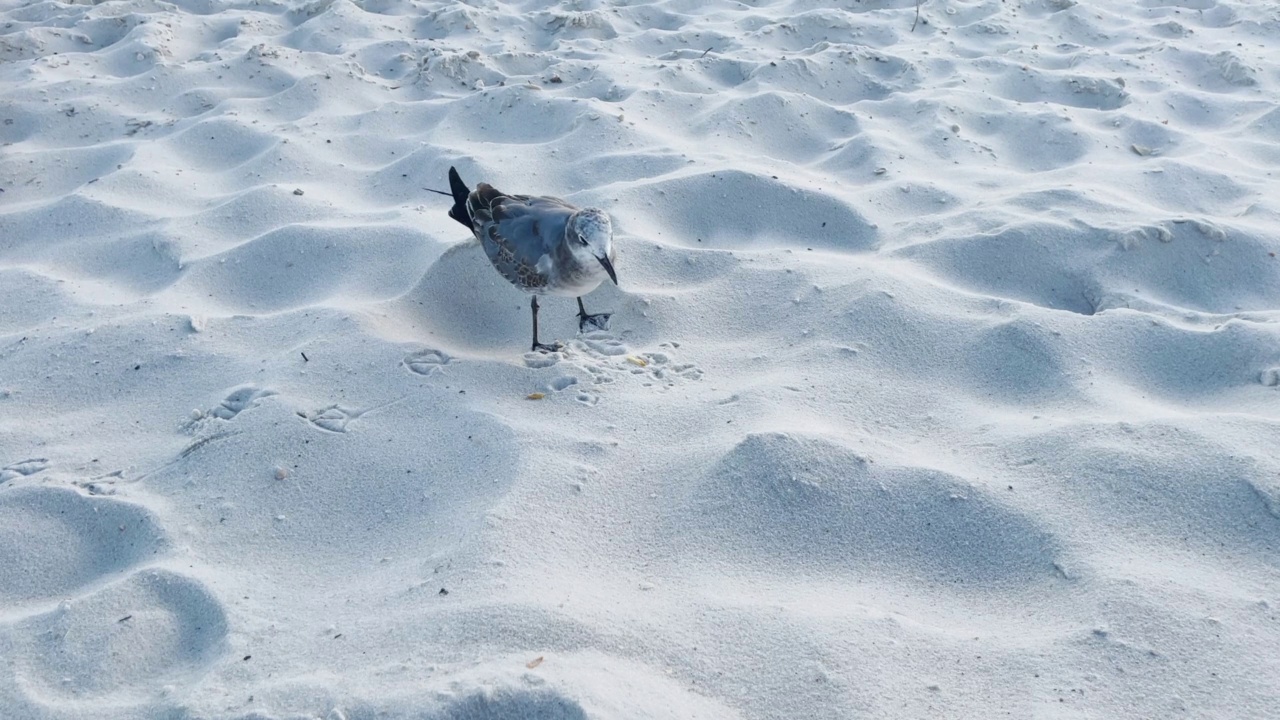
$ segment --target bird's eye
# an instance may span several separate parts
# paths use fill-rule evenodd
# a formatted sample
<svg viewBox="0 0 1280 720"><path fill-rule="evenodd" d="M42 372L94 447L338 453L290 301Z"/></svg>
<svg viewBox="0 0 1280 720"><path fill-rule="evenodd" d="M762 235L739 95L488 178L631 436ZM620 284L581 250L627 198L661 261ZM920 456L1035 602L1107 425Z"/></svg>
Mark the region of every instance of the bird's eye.
<svg viewBox="0 0 1280 720"><path fill-rule="evenodd" d="M584 236L579 235L578 240L580 244L585 246L588 245L588 241L586 237Z"/></svg>

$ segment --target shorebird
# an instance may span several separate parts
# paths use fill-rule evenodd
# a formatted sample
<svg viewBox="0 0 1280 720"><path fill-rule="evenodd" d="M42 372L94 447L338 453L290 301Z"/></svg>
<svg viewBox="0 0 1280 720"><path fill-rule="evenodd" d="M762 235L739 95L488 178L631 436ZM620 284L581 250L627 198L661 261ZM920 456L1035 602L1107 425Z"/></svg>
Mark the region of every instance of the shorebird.
<svg viewBox="0 0 1280 720"><path fill-rule="evenodd" d="M605 330L611 313L588 314L581 297L593 290L607 277L617 285L610 218L602 209L580 208L555 197L504 194L486 183L479 183L473 192L463 182L454 167L448 173L454 204L447 215L471 230L480 241L494 268L507 280L521 290L532 294L531 303L533 336L531 350L546 352L558 350L561 344L548 345L538 342L538 295L572 296L577 298L580 332L591 326Z"/></svg>

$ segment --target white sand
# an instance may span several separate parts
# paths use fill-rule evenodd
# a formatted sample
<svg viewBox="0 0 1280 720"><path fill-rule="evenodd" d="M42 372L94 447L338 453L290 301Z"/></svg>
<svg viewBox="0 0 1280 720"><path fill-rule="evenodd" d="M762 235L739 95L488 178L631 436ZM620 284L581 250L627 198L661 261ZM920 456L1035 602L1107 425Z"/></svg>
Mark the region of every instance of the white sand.
<svg viewBox="0 0 1280 720"><path fill-rule="evenodd" d="M87 5L2 0L0 23L0 714L4 719L923 718L1275 718L1280 711L1280 6L1258 0L928 0L913 33L914 0L574 2L141 0ZM569 342L562 356L530 355L527 298L503 282L436 194L451 164L468 180L604 206L616 220L620 285L588 296L590 311L615 310L611 331L578 337L571 299L543 303L543 338Z"/></svg>

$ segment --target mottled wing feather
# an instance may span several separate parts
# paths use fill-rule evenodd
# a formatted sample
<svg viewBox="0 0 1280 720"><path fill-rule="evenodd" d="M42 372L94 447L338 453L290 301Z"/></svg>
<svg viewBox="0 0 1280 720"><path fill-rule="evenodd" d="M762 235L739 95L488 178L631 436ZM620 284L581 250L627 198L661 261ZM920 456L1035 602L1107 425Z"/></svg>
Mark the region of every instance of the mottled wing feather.
<svg viewBox="0 0 1280 720"><path fill-rule="evenodd" d="M555 198L536 197L504 194L482 182L468 198L468 209L471 214L474 232L481 242L492 264L507 280L523 289L535 292L547 284L549 275L538 270L539 262L546 255L553 253L564 233L565 224L576 208Z"/></svg>

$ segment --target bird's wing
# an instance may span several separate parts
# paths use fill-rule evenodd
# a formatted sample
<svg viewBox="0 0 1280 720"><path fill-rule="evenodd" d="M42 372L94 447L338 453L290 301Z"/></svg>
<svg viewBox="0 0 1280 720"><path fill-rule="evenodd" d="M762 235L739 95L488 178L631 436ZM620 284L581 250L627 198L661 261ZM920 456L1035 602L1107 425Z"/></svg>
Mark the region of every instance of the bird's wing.
<svg viewBox="0 0 1280 720"><path fill-rule="evenodd" d="M552 255L563 237L568 219L578 209L556 198L504 194L482 182L467 200L475 231L495 268L514 284L531 289L542 286L547 280L547 268L539 264L545 256Z"/></svg>

